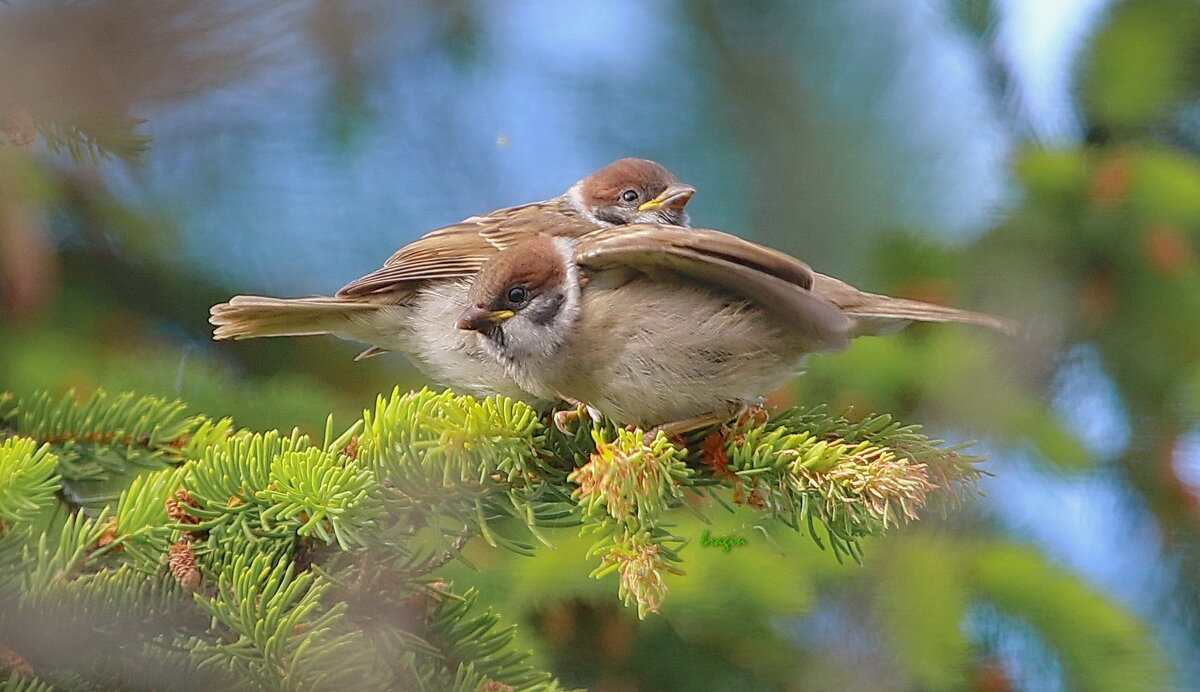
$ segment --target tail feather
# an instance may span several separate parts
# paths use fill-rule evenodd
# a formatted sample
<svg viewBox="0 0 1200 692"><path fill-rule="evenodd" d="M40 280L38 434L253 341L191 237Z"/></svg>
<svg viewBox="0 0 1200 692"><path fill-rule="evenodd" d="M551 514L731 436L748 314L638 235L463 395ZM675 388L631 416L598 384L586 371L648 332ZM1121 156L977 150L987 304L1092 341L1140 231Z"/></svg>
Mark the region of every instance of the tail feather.
<svg viewBox="0 0 1200 692"><path fill-rule="evenodd" d="M215 305L210 310L210 323L215 326L214 339L242 339L262 337L318 335L342 331L353 324L354 317L380 308L372 303L325 297L286 299L255 296L234 296L229 302Z"/></svg>

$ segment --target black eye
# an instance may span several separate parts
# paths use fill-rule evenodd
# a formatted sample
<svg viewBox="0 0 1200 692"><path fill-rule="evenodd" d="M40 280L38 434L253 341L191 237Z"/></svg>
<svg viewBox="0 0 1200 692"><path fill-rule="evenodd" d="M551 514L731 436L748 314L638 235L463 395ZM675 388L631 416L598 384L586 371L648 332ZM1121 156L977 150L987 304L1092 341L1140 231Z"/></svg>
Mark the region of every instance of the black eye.
<svg viewBox="0 0 1200 692"><path fill-rule="evenodd" d="M510 288L507 294L507 298L510 303L517 304L524 303L528 296L528 290L523 286L517 286Z"/></svg>
<svg viewBox="0 0 1200 692"><path fill-rule="evenodd" d="M637 200L639 196L638 192L632 189L628 189L621 194L621 198L626 202L630 202L631 203Z"/></svg>

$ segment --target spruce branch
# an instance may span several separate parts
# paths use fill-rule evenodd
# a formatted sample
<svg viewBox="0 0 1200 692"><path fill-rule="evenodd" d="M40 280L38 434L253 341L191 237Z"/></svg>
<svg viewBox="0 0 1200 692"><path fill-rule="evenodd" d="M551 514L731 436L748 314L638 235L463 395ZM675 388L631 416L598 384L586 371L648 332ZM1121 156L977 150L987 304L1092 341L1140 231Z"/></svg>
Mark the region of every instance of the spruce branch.
<svg viewBox="0 0 1200 692"><path fill-rule="evenodd" d="M13 669L6 679L0 679L0 688L10 692L53 692L54 688L48 683L24 674L24 669L18 667Z"/></svg>
<svg viewBox="0 0 1200 692"><path fill-rule="evenodd" d="M413 577L417 577L429 574L439 569L447 564L457 556L469 541L472 536L469 531L470 527L464 527L463 531L463 535L456 539L449 549L432 558L417 568L408 573Z"/></svg>
<svg viewBox="0 0 1200 692"><path fill-rule="evenodd" d="M20 437L12 437L0 443L0 522L32 522L39 514L53 505L60 486L60 478L56 473L58 458L50 452L50 444L39 445L36 440Z"/></svg>
<svg viewBox="0 0 1200 692"><path fill-rule="evenodd" d="M85 401L79 401L73 389L56 400L46 393L38 393L28 401L21 400L11 406L16 432L57 445L68 446L74 444L101 444L121 447L160 450L175 446L195 427L197 421L185 415L186 407L182 402L163 399L155 396L138 396L130 392L112 396L99 389Z"/></svg>
<svg viewBox="0 0 1200 692"><path fill-rule="evenodd" d="M170 652L162 665L246 687L363 687L539 689L557 685L513 646L513 632L470 591L458 596L446 585L428 580L475 536L522 554L533 554L544 527L574 526L593 537L594 577L617 573L619 597L644 617L666 604L669 580L681 575L686 538L672 533L671 513L709 495L725 506L744 504L831 547L834 556L860 556L859 541L918 518L929 505L947 506L975 492L978 461L880 415L855 422L821 408L788 411L770 420L743 420L679 440L583 421L564 433L544 425L538 412L525 404L498 397L480 400L445 392L395 390L338 435L330 420L319 443L303 434L238 430L232 422L190 415L181 403L131 395L16 399L0 395L0 473L0 596L26 612L35 605L88 601L87 612L125 613L140 607L172 615L129 650L155 646ZM86 513L70 501L56 514L63 486L120 486L110 497L94 492ZM30 520L51 514L61 518L47 527ZM0 642L11 625L0 616Z"/></svg>
<svg viewBox="0 0 1200 692"><path fill-rule="evenodd" d="M114 536L103 548L110 550L120 549L133 557L135 565L148 572L157 572L160 559L171 543L172 528L168 526L169 519L166 503L180 483L185 472L185 468L168 468L153 473L136 476L117 502L116 521Z"/></svg>
<svg viewBox="0 0 1200 692"><path fill-rule="evenodd" d="M180 446L196 427L200 419L187 415L185 404L152 396L139 396L129 393L111 396L99 389L85 400L78 400L73 390L56 399L44 392L9 404L8 423L16 434L50 444L58 459L58 472L62 479L62 497L72 505L95 511L116 499L117 492L108 483L138 471L159 469L181 461Z"/></svg>
<svg viewBox="0 0 1200 692"><path fill-rule="evenodd" d="M620 573L619 595L627 605L636 603L639 617L658 610L667 595L666 573L684 574L677 566L681 561L677 553L668 547L671 543L684 543L683 539L670 534L661 524L666 511L680 505L684 498L682 488L692 479L693 471L684 461L686 450L678 448L661 432L648 444L641 430L614 430L611 442L607 430L593 429L594 450L588 462L569 475L568 480L579 485L574 495L581 505L586 522L584 530L598 532L601 536L589 553L600 556L601 564L591 575L598 578L615 570Z"/></svg>
<svg viewBox="0 0 1200 692"><path fill-rule="evenodd" d="M460 689L463 681L457 677L467 672L464 668L470 666L468 679L482 683L489 679L520 689L544 689L553 682L548 674L528 668L525 663L529 653L513 651L509 648L516 634L515 626L500 627L500 617L489 609L477 613L478 592L471 588L459 597L449 593L448 584L430 616L426 635L446 662L462 662L455 671L456 681L448 689ZM469 689L481 689L478 685Z"/></svg>
<svg viewBox="0 0 1200 692"><path fill-rule="evenodd" d="M371 473L348 457L316 448L310 448L302 452L295 451L279 456L272 466L267 487L257 493L257 497L269 505L259 516L267 526L276 521L297 521L301 523L296 533L301 536L314 535L327 543L336 542L344 550L352 545L361 546L368 542L362 532L368 528L374 512L358 511L369 504L373 485Z"/></svg>
<svg viewBox="0 0 1200 692"><path fill-rule="evenodd" d="M887 415L870 416L854 424L843 414L832 414L823 406L806 411L790 410L761 425L741 425L725 431L714 446L711 439L706 446L717 462L711 465L713 477L733 484L733 502L753 506L796 530L805 530L822 548L827 541L835 557L861 558L860 538L881 534L891 525L918 519L917 512L934 498L942 510L975 493L982 471L976 466L982 459L962 454L922 435L919 426L903 426Z"/></svg>
<svg viewBox="0 0 1200 692"><path fill-rule="evenodd" d="M650 445L646 444L640 431L617 429L613 440L608 441L604 430L592 430L595 449L588 462L567 476L567 480L579 486L573 495L583 505L585 517L600 516L631 528L635 528L661 514L670 506L678 504L683 498L682 487L692 475L692 470L684 462L685 451L674 446L661 431Z"/></svg>
<svg viewBox="0 0 1200 692"><path fill-rule="evenodd" d="M57 532L47 531L38 537L36 544L26 544L24 560L27 566L22 576L24 591L29 592L49 587L58 581L67 580L87 573L90 553L105 529L107 509L95 519L90 519L80 512L66 517Z"/></svg>
<svg viewBox="0 0 1200 692"><path fill-rule="evenodd" d="M506 519L517 519L539 540L538 525L555 525L570 514L568 489L548 482L548 477L563 476L543 463L544 430L536 411L524 404L498 396L480 401L446 392L436 393L426 390L403 394L396 389L389 398L379 397L374 411L366 411L356 455L372 469L377 479L387 490L381 495L389 512L415 526L434 526L449 517L453 526L467 525L493 545L500 545L523 554L533 554L532 544L506 536L498 526Z"/></svg>
<svg viewBox="0 0 1200 692"><path fill-rule="evenodd" d="M340 603L323 609L321 601L331 584L310 572L298 573L293 563L278 552L259 553L246 551L229 560L217 577L217 593L211 598L198 597L200 604L227 633L222 642L200 647L195 653L203 665L239 671L266 688L323 689L328 687L322 682L333 677L358 689L383 689L390 683L390 676L378 670L361 645L362 635L344 626L346 605Z"/></svg>
<svg viewBox="0 0 1200 692"><path fill-rule="evenodd" d="M143 119L123 117L72 123L44 120L37 123L37 129L53 152L58 153L65 151L78 163L96 164L115 156L129 163L140 164L142 154L150 148L152 136L136 133L134 129L148 121Z"/></svg>

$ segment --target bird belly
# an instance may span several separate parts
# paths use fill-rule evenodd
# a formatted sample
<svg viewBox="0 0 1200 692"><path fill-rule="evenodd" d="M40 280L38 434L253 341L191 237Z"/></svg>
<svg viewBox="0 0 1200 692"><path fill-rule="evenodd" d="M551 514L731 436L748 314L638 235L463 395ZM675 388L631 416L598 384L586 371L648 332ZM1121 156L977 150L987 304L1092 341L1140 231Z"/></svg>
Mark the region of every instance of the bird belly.
<svg viewBox="0 0 1200 692"><path fill-rule="evenodd" d="M585 290L579 335L588 335L573 342L569 350L575 366L550 369L559 393L590 404L618 423L648 426L731 410L737 405L770 392L794 376L804 354L769 315L745 302L687 282L657 281L646 277L625 284L618 290Z"/></svg>

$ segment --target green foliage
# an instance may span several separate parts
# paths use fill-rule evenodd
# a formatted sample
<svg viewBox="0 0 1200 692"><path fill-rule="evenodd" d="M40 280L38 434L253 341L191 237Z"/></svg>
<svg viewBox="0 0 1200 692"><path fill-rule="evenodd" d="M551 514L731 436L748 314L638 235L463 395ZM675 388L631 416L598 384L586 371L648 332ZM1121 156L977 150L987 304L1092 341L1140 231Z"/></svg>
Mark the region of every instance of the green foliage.
<svg viewBox="0 0 1200 692"><path fill-rule="evenodd" d="M134 118L118 118L105 122L70 123L52 122L38 122L38 129L53 152L67 151L77 163L97 164L114 156L131 163L140 163L142 154L150 147L152 137L133 131L146 120Z"/></svg>
<svg viewBox="0 0 1200 692"><path fill-rule="evenodd" d="M592 576L620 572L619 595L643 616L665 603L668 575L683 575L677 550L686 540L672 532L671 511L725 493L724 506L745 504L817 537L818 526L835 540L835 550L857 554L857 540L917 516L937 478L946 490L972 487L979 474L972 459L947 450L883 416L855 424L823 410L792 411L763 426L747 421L684 441L588 423L567 434L546 430L537 411L515 401L396 390L339 435L329 421L321 445L298 433L238 431L231 421L191 416L180 403L130 395L3 400L4 425L14 433L0 445L0 468L6 469L4 517L15 525L0 541L0 558L19 578L0 589L16 600L15 614L77 610L96 629L126 621L143 609L159 618L146 633L135 628L126 652L164 645L170 653L157 657L165 670L203 676L217 687L237 682L263 689L416 686L426 689L476 689L485 682L537 690L555 683L513 646L516 634L468 590L460 596L426 576L455 557L472 534L526 555L534 546L510 537L523 530L549 546L543 530L574 525L599 536L590 551L601 559ZM118 498L95 509L70 497L60 503L58 475L68 482L124 484ZM121 677L127 656L107 656L54 674ZM763 503L752 499L766 487L782 489ZM38 655L35 670L56 667Z"/></svg>
<svg viewBox="0 0 1200 692"><path fill-rule="evenodd" d="M1119 692L1128 690L1171 689L1171 674L1145 625L1052 565L1034 551L1016 544L996 543L979 549L970 567L975 588L980 596L994 603L1002 612L1029 621L1057 654L1078 689Z"/></svg>
<svg viewBox="0 0 1200 692"><path fill-rule="evenodd" d="M58 459L57 472L61 476L63 493L75 504L97 510L112 502L126 483L125 475L139 471L159 469L178 461L178 445L196 426L199 421L187 415L183 403L150 396L136 396L129 393L113 396L99 390L81 402L72 390L56 399L43 392L15 403L0 424L18 434L51 445Z"/></svg>
<svg viewBox="0 0 1200 692"><path fill-rule="evenodd" d="M632 530L645 527L646 523L683 500L682 486L688 482L694 472L684 463L685 451L674 446L660 430L648 444L637 431L617 429L613 440L607 440L606 430L592 430L596 450L588 463L569 474L567 479L579 486L574 495L581 503L585 518L615 523Z"/></svg>
<svg viewBox="0 0 1200 692"><path fill-rule="evenodd" d="M952 544L922 536L898 541L890 545L873 569L878 581L875 591L875 600L883 634L897 657L900 670L905 671L913 688L927 690L946 690L963 689L967 682L967 668L970 658L970 644L962 625L970 597L961 561L956 559Z"/></svg>
<svg viewBox="0 0 1200 692"><path fill-rule="evenodd" d="M83 444L96 444L135 449L146 448L160 451L164 446L181 438L190 431L193 421L184 415L185 407L181 402L151 397L139 397L129 392L110 398L105 392L97 390L87 401L78 402L72 390L57 401L43 393L15 406L15 429L22 434L46 440L70 449Z"/></svg>
<svg viewBox="0 0 1200 692"><path fill-rule="evenodd" d="M462 535L463 531L478 532L488 543L531 555L534 545L505 535L501 528L515 519L537 538L538 525L556 525L571 513L563 504L569 501L568 491L546 481L566 474L542 463L539 450L545 433L534 409L501 397L478 402L446 392L436 394L427 390L402 395L397 388L388 399L380 396L373 411L365 411L358 455L390 489L380 495L389 514L414 526L433 528L439 551L443 545L442 534Z"/></svg>
<svg viewBox="0 0 1200 692"><path fill-rule="evenodd" d="M169 342L161 331L162 317L154 313L155 304L140 307L152 314L132 314L133 304L155 300L155 295L139 288L148 285L162 286L162 275L175 276L163 269L160 276L139 275L142 265L116 264L116 258L90 255L64 258L64 275L71 281L94 275L117 276L130 285L99 291L95 285L64 285L60 307L45 318L39 329L23 329L7 320L0 320L0 345L5 355L0 361L0 380L15 393L29 400L38 391L64 392L71 388L129 390L185 401L217 418L233 415L241 426L259 430L297 426L309 432L319 431L331 410L342 420L356 417L377 392L373 382L388 377L378 363L359 363L350 373L341 365L354 354L330 347L327 353L314 345L303 373L279 373L280 360L289 361L267 349L257 364L258 376L244 366L232 369L227 361ZM192 299L188 307L172 306L173 310L203 312L211 302L227 296L215 291L203 291L194 277L187 277L187 287L161 288L164 294ZM321 384L313 374L321 371L338 382L336 388ZM111 314L119 311L121 341L115 340ZM313 364L319 355L323 366ZM125 288L120 295L110 293Z"/></svg>
<svg viewBox="0 0 1200 692"><path fill-rule="evenodd" d="M1005 440L1019 440L1037 450L1046 461L1068 472L1092 468L1096 461L1063 420L1046 411L1044 403L1030 396L1025 385L1011 377L1010 355L969 334L945 330L920 333L917 326L903 333L883 339L860 339L845 353L813 361L805 378L805 398L861 407L900 408L917 396L924 402L925 415L932 420L954 421L974 435L986 434Z"/></svg>
<svg viewBox="0 0 1200 692"><path fill-rule="evenodd" d="M59 487L59 477L55 472L58 462L57 457L51 453L49 444L38 445L37 441L28 438L12 437L0 443L0 521L31 521L41 512L53 504Z"/></svg>
<svg viewBox="0 0 1200 692"><path fill-rule="evenodd" d="M694 474L684 461L685 452L671 443L661 431L648 443L640 430L615 430L611 441L607 430L594 429L592 433L595 449L588 462L571 473L566 479L579 486L573 495L582 507L586 531L602 534L588 553L601 557L601 565L591 573L596 579L617 570L621 576L619 593L626 605L637 605L639 617L658 610L667 594L666 573L683 574L677 565L682 561L671 546L684 542L660 526L667 510L680 505L684 499L683 487L689 484Z"/></svg>
<svg viewBox="0 0 1200 692"><path fill-rule="evenodd" d="M809 463L757 461L742 447L728 452L746 466L720 473L692 450L683 461L693 478L656 494L625 494L638 508L636 526L614 555L629 560L662 541L687 563L687 576L665 572L662 617L625 624L617 611L600 637L563 644L561 603L585 598L591 608L613 607L612 580L588 579L587 542L621 525L604 503L583 497L564 475L592 461L594 429L582 425L569 437L547 430L532 472L509 489L496 463L466 471L492 471L482 490L455 469L449 485L435 477L439 459L417 455L400 469L416 480L435 479L419 502L400 494L367 463L352 462L357 442L277 444L300 435L264 436L206 420L174 450L50 445L47 456L71 458L95 481L68 477L80 468L50 469L61 481L61 502L35 479L43 470L0 468L0 511L18 507L0 523L0 595L13 593L44 544L69 571L21 597L90 635L71 640L62 626L55 647L80 653L141 624L81 603L86 594L151 610L202 611L165 573L163 557L183 536L192 534L207 587L246 544L325 572L328 600L352 602L355 588L372 594L343 620L361 628L386 661L436 655L434 635L384 620L370 630L366 610L391 611L378 595L424 601L418 619L442 602L441 588L413 584L454 556L462 539L486 531L493 543L531 552L538 542L556 546L528 561L474 542L465 555L501 587L480 599L513 616L551 613L544 649L627 677L607 686L745 689L750 681L783 689L853 687L849 674L811 685L795 678L838 657L810 640L825 630L865 630L884 639L880 659L894 657L894 676L859 688L967 686L988 652L964 651L963 600L1011 606L1066 661L1065 687L1103 690L1108 679L1146 688L1169 688L1160 662L1129 654L1152 646L1144 627L1112 627L1113 606L1070 597L1024 596L1023 589L1090 593L1084 584L1043 559L1005 560L1004 594L973 583L975 554L1005 553L989 541L996 528L955 514L955 540L868 538L904 511L898 500L883 505L882 522L860 490L870 464L850 463L835 484L822 456L857 446L791 428L755 439ZM1170 603L1196 603L1197 530L1178 456L1200 413L1198 266L1200 215L1196 158L1197 8L1192 0L1125 0L1098 14L1100 34L1069 71L1079 75L1086 143L1031 148L1016 160L1013 215L979 238L942 242L929 234L888 239L828 230L891 225L895 217L867 215L888 187L838 174L838 165L877 167L882 160L856 126L840 127L846 149L803 130L821 126L821 99L797 98L777 76L794 72L795 53L738 43L776 25L786 37L809 10L764 3L719 13L719 3L689 3L676 19L701 25L706 71L740 95L743 149L702 121L687 129L706 143L700 156L723 171L702 189L731 203L709 207L740 228L751 210L755 229L828 268L861 273L863 256L873 249L875 290L1030 317L1031 343L997 349L964 329L917 326L889 339L860 339L849 353L813 359L799 386L804 402L831 402L832 409L883 410L1034 453L1021 456L1065 470L1097 468L1157 519L1181 578ZM241 427L318 432L329 410L351 421L384 378L380 358L345 369L343 350L316 338L210 347L222 367L205 355L181 359L177 328L199 339L210 298L182 268L162 222L96 191L104 181L32 164L37 152L0 149L19 201L54 226L48 238L69 237L61 261L62 300L33 324L0 319L0 380L15 390L129 389L186 399L195 410L235 417ZM1043 402L1063 351L1079 346L1093 351L1134 433L1127 449L1096 458ZM945 6L957 38L978 42L982 78L997 86L993 106L1022 82L995 55L995 2L956 0ZM113 154L136 159L144 145L132 121L85 128L38 121L49 145L93 162ZM416 678L428 689L477 689L490 680L481 667L446 655ZM313 30L333 29L337 70L359 78L348 24L328 21L331 3L316 3ZM858 84L824 68L870 125L888 116L873 79ZM116 522L115 541L78 553L70 546L108 528L77 524L63 536L69 511L95 517L108 505ZM870 12L828 46L806 54L838 69L858 33L879 44ZM48 679L61 689L95 688L132 668L79 667ZM209 616L166 628L170 647L214 645ZM853 579L851 624L796 620L806 612L829 607ZM774 518L784 519L845 555L866 551L865 566L840 566ZM718 554L694 538L742 531L753 548ZM15 398L0 395L0 440L10 452L20 446L13 434ZM472 11L451 8L449 22L426 22L459 44ZM170 519L164 504L189 489L191 524ZM1 671L3 689L50 689L43 681ZM329 491L301 465L310 458L339 483ZM132 647L142 668L175 650ZM124 261L105 265L88 246L116 246ZM198 689L209 682L184 659L172 659ZM122 687L171 690L180 677ZM229 688L229 663L205 668ZM1114 643L1092 644L1091 617ZM791 234L797 217L826 232ZM28 656L40 673L62 662ZM362 496L353 481L366 475L372 492ZM624 626L629 657L615 656ZM336 511L318 517L312 510L328 500ZM939 487L928 496L932 504L947 499ZM1194 624L1178 638L1198 642ZM1109 447L1125 445L1118 429Z"/></svg>
<svg viewBox="0 0 1200 692"><path fill-rule="evenodd" d="M284 549L267 551L247 550L227 562L216 576L216 594L210 598L197 597L198 604L211 615L218 630L224 633L217 643L200 645L194 652L203 667L222 667L237 678L250 680L263 689L287 688L321 690L334 686L365 690L384 689L394 683L391 670L378 664L367 647L363 646L363 635L345 626L345 603L321 607L331 583L312 572L299 573Z"/></svg>
<svg viewBox="0 0 1200 692"><path fill-rule="evenodd" d="M0 681L0 685L5 690L9 692L53 692L53 687L48 683L31 678L29 679L23 678L18 672L13 672L4 680Z"/></svg>
<svg viewBox="0 0 1200 692"><path fill-rule="evenodd" d="M1124 3L1116 9L1109 27L1097 38L1086 97L1093 119L1100 125L1129 130L1141 129L1169 116L1169 109L1194 88L1195 37L1200 28L1200 9L1186 0L1143 0Z"/></svg>
<svg viewBox="0 0 1200 692"><path fill-rule="evenodd" d="M509 649L515 635L515 626L499 628L500 618L489 609L477 614L478 593L471 588L459 596L439 592L429 617L430 638L454 675L454 684L446 685L444 680L438 685L425 684L430 689L477 690L489 679L521 689L535 688L549 690L559 687L544 674L523 666L525 655ZM456 670L453 662L458 662Z"/></svg>
<svg viewBox="0 0 1200 692"><path fill-rule="evenodd" d="M366 542L360 532L371 518L358 510L367 504L369 494L375 485L371 472L346 457L315 448L310 448L302 452L292 452L280 455L272 465L269 483L257 496L269 506L260 516L266 525L276 521L297 521L302 523L296 531L299 536L315 536L326 543L335 542L345 550L351 544L363 546Z"/></svg>
<svg viewBox="0 0 1200 692"><path fill-rule="evenodd" d="M806 527L810 535L820 544L818 525L823 530L835 555L860 556L859 538L881 533L891 524L916 519L916 510L925 505L932 490L939 487L941 502L954 502L963 492L971 493L981 473L975 466L979 458L944 449L919 433L919 426L904 426L887 415L871 416L853 424L843 415L830 415L822 406L806 412L789 412L772 421L736 434L728 445L728 465L756 506L760 506L796 530Z"/></svg>
<svg viewBox="0 0 1200 692"><path fill-rule="evenodd" d="M165 504L180 486L186 469L180 466L134 477L127 490L123 492L117 503L116 524L115 528L117 538L113 548L119 547L135 558L135 563L149 572L157 572L161 566L162 556L167 550L171 536Z"/></svg>

